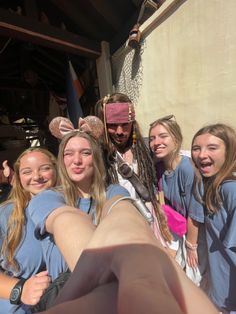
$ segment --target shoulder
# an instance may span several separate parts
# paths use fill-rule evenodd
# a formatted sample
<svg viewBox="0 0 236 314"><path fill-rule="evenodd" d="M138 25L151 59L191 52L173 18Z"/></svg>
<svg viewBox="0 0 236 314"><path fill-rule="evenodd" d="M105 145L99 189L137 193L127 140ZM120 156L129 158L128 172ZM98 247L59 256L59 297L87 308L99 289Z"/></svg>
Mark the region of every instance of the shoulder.
<svg viewBox="0 0 236 314"><path fill-rule="evenodd" d="M6 202L8 203L1 204L0 209L0 217L8 215L10 215L11 211L12 213L13 207L13 203L11 202Z"/></svg>
<svg viewBox="0 0 236 314"><path fill-rule="evenodd" d="M194 171L192 163L190 158L186 156L182 156L182 158L179 164L176 168L174 172L178 179L179 180L185 182L185 184L188 183L192 183L192 182L194 178Z"/></svg>
<svg viewBox="0 0 236 314"><path fill-rule="evenodd" d="M54 189L50 190L46 190L41 192L33 197L32 198L29 203L28 208L30 215L34 212L33 211L41 210L41 208L56 208L65 205L65 202L64 197L62 193Z"/></svg>
<svg viewBox="0 0 236 314"><path fill-rule="evenodd" d="M57 199L64 198L62 192L59 191L55 189L49 189L44 191L43 191L33 197L32 200L36 201L45 200L50 201L51 199L55 199L55 198Z"/></svg>
<svg viewBox="0 0 236 314"><path fill-rule="evenodd" d="M225 195L232 195L232 194L236 196L236 180L231 180L227 181L224 181L221 185L221 193L223 193Z"/></svg>
<svg viewBox="0 0 236 314"><path fill-rule="evenodd" d="M221 200L222 198L223 206L224 208L229 210L230 211L235 209L236 207L236 181L234 180L229 180L231 181L227 181L223 182L220 188Z"/></svg>
<svg viewBox="0 0 236 314"><path fill-rule="evenodd" d="M186 177L187 176L193 178L194 176L194 170L193 165L191 160L192 159L186 156L182 156L181 162L180 163L177 169L180 174Z"/></svg>
<svg viewBox="0 0 236 314"><path fill-rule="evenodd" d="M182 156L181 161L179 165L180 168L186 169L186 166L188 170L189 169L193 170L193 166L192 163L191 158L190 158L186 156Z"/></svg>
<svg viewBox="0 0 236 314"><path fill-rule="evenodd" d="M112 184L108 186L106 190L106 198L109 199L113 197L114 196L119 195L126 196L130 196L130 194L127 189L122 186L118 184Z"/></svg>
<svg viewBox="0 0 236 314"><path fill-rule="evenodd" d="M5 228L4 226L6 226L8 222L9 216L11 215L13 208L13 204L12 202L10 203L6 203L1 206L0 207L0 229Z"/></svg>

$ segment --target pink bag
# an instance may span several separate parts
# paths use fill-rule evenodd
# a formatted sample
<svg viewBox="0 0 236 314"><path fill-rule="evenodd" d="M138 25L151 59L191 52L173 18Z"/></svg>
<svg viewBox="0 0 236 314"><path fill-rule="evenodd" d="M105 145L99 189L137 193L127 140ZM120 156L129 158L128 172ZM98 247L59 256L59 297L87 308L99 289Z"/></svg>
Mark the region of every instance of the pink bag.
<svg viewBox="0 0 236 314"><path fill-rule="evenodd" d="M167 218L168 228L169 226L170 231L176 234L181 237L187 232L187 222L186 218L179 213L170 206L163 203L162 208L164 211Z"/></svg>

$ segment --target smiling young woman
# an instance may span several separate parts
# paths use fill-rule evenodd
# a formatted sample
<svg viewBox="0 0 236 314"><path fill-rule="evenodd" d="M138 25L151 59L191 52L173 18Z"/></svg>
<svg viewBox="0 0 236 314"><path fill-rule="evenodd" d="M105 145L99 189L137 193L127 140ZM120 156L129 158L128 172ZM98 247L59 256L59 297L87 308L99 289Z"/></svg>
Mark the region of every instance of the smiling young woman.
<svg viewBox="0 0 236 314"><path fill-rule="evenodd" d="M44 190L54 186L57 181L56 159L48 150L41 148L29 148L18 157L14 165L14 178L11 191L8 200L1 204L0 211L0 313L17 313L17 314L30 313L30 307L38 302L45 289L48 287L50 280L56 278L60 272L64 271L67 267L62 256L52 240L48 235L40 242L35 236L34 229L28 209L28 206L31 199Z"/></svg>
<svg viewBox="0 0 236 314"><path fill-rule="evenodd" d="M203 213L202 205L192 197L192 189L194 178L194 172L192 163L190 157L180 155L183 138L181 130L173 115L170 115L156 120L150 124L149 135L149 144L152 156L154 160L156 167L158 183L157 190L164 192L165 202L169 205L176 211L187 219L187 226L186 243L185 240L185 236L180 236L173 232L172 232L174 240L172 242L170 246L174 253L176 259L183 269L184 267L188 275L197 285L199 282L199 277L196 272L192 270L198 267L197 243L198 239L198 223L201 222L202 217L198 218L198 212Z"/></svg>
<svg viewBox="0 0 236 314"><path fill-rule="evenodd" d="M54 233L54 224L55 218L63 217L63 212L69 212L69 216L78 213L83 221L78 223L76 227L79 231L80 237L80 241L74 238L74 232L73 228L67 228L66 233L62 232L63 226L66 221L62 219L57 230L58 232L58 237L63 236L66 255L68 258L68 264L71 270L76 263L81 251L86 244L94 230L95 226L99 224L101 217L102 209L105 201L117 195L126 196L130 196L129 192L124 188L118 184L107 184L107 173L104 164L102 150L99 142L99 138L103 129L103 124L97 117L89 116L80 121L78 130L74 130L72 124L68 119L61 117L55 118L51 123L52 134L61 139L58 156L58 169L61 185L55 189L42 192L41 194L32 199L29 206L32 220L37 228L40 226L40 236L44 236L44 233ZM74 250L71 249L71 243L74 243ZM68 132L64 131L68 126ZM92 222L90 225L88 221Z"/></svg>
<svg viewBox="0 0 236 314"><path fill-rule="evenodd" d="M236 311L236 301L235 297L236 285L236 236L235 232L236 216L236 134L234 129L227 125L223 124L213 124L200 129L194 136L192 142L192 157L197 170L196 177L196 193L203 203L205 208L204 227L203 237L205 241L205 245L199 248L202 255L207 255L209 262L207 272L207 283L205 290L213 302L219 309L222 313L228 313Z"/></svg>

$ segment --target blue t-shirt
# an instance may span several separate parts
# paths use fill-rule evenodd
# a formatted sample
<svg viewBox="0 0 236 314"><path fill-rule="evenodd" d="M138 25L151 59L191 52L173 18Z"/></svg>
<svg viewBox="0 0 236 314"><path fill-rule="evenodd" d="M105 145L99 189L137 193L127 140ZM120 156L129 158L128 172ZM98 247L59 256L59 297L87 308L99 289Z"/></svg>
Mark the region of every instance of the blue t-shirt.
<svg viewBox="0 0 236 314"><path fill-rule="evenodd" d="M66 202L64 197L63 192L58 191L54 190L45 190L32 198L29 204L29 208L30 216L34 223L36 227L36 233L41 235L41 236L45 234L45 224L46 220L50 213L51 213L56 209L65 206ZM118 184L112 184L107 188L106 193L106 198L107 200L117 195L126 196L130 196L129 192L124 188ZM86 213L90 213L93 219L95 208L95 204L91 204L91 198L78 198L76 206L78 208L82 211Z"/></svg>
<svg viewBox="0 0 236 314"><path fill-rule="evenodd" d="M7 266L5 257L1 253L0 258L0 264L1 270L9 276L26 278L26 279L39 272L47 269L46 262L45 262L43 249L40 241L37 240L34 234L35 227L32 221L28 215L27 209L25 210L26 216L25 227L23 233L22 239L16 251L15 255L15 259L19 265L19 269L18 271ZM7 231L7 225L9 217L13 209L13 203L8 203L0 208L0 250L2 247L4 237L5 238ZM16 313L18 314L27 313L28 306L14 305L10 304L9 300L4 299L0 299L0 314ZM55 268L54 273L57 270L57 266L55 263ZM58 275L62 269L59 269Z"/></svg>
<svg viewBox="0 0 236 314"><path fill-rule="evenodd" d="M236 311L236 181L226 181L221 185L220 194L222 202L222 206L214 215L205 217L206 220L205 225L205 233L207 245L207 251L209 263L208 269L209 281L209 289L207 292L212 301L220 308L224 308L228 311Z"/></svg>
<svg viewBox="0 0 236 314"><path fill-rule="evenodd" d="M193 167L191 163L191 159L186 156L182 156L181 162L177 165L176 169L170 172L164 171L161 176L161 187L164 192L165 198L170 205L177 211L181 214L186 217L190 216L193 219L200 222L204 222L204 212L202 204L196 200L192 193L194 177L194 172ZM158 170L158 163L157 168Z"/></svg>

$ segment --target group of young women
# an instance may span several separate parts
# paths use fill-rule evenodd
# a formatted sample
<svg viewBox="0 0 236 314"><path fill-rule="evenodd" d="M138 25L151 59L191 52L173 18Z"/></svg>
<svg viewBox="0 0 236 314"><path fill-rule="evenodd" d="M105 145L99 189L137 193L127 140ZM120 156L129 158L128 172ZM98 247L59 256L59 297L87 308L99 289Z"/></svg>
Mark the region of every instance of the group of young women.
<svg viewBox="0 0 236 314"><path fill-rule="evenodd" d="M37 304L52 280L69 268L72 272L53 307L43 313L63 313L70 309L71 313L77 313L79 307L81 313L162 313L166 312L183 313L218 313L199 288L188 279L168 252L167 247L177 251L181 248L186 247L186 264L195 269L207 255L207 261L202 272L205 291L218 310L224 313L229 313L236 310L235 295L235 233L234 229L235 211L236 135L233 129L223 124L217 124L206 127L197 132L192 141L192 163L190 158L180 155L182 140L181 130L173 117L168 116L151 123L149 137L150 148L156 165L158 182L157 190L163 190L166 202L187 219L187 235L183 238L172 232L173 241L165 246L161 245L154 235L148 223L140 213L140 208L131 200L129 192L118 184L108 184L109 180L104 164L101 136L102 122L94 116L80 120L78 129L74 130L69 120L65 118L57 118L51 125L52 133L61 139L58 156L58 168L54 156L43 148L30 148L20 155L15 164L13 185L9 198L0 208L0 313L31 313L31 307Z"/></svg>
<svg viewBox="0 0 236 314"><path fill-rule="evenodd" d="M221 123L209 125L200 129L193 137L191 149L191 159L186 156L181 156L180 151L182 140L180 128L172 115L157 120L150 125L149 137L150 147L156 163L159 189L163 189L166 201L176 210L187 218L187 231L185 241L172 233L179 246L184 242L186 253L186 263L194 269L199 268L200 276L200 285L221 313L235 313L236 309L235 293L236 289L236 235L235 231L236 203L236 134L234 129L227 125Z"/></svg>

